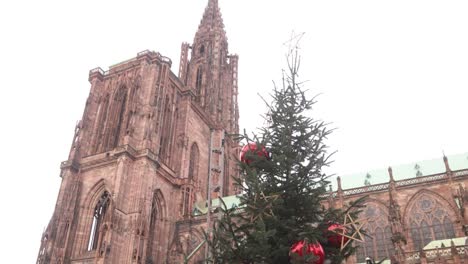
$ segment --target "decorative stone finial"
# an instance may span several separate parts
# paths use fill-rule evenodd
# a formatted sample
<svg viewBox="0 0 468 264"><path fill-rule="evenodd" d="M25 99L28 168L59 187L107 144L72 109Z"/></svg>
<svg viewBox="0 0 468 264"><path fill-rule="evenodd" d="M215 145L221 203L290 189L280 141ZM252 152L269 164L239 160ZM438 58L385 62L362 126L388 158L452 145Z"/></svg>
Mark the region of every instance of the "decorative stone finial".
<svg viewBox="0 0 468 264"><path fill-rule="evenodd" d="M388 168L389 178L390 176L390 181L393 182L394 180L392 167L390 165Z"/></svg>
<svg viewBox="0 0 468 264"><path fill-rule="evenodd" d="M444 153L443 160L445 165L446 171L447 172L451 172L450 165L449 167L448 159L445 155Z"/></svg>

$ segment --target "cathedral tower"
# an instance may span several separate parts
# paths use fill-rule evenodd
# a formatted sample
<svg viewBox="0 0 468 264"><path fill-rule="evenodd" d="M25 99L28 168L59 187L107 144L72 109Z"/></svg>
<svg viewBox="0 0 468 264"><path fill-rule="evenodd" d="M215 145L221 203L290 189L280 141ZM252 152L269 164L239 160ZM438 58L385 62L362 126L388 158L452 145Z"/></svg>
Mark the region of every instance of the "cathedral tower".
<svg viewBox="0 0 468 264"><path fill-rule="evenodd" d="M226 128L229 133L237 133L238 129L237 86L237 74L238 56L228 54L228 43L221 14L218 4L218 0L210 0L197 31L192 45L185 43L182 44L179 75L184 84L191 88L196 97L196 103L205 110L217 126Z"/></svg>
<svg viewBox="0 0 468 264"><path fill-rule="evenodd" d="M229 54L226 35L217 0L209 0L192 45L183 44L178 78L171 70L171 60L154 51L142 51L134 58L112 66L106 72L99 68L91 70L89 76L91 87L82 118L77 124L68 159L61 164L61 175L62 181L54 213L43 235L37 263L177 263L176 255L184 254L193 247L187 243L195 244L202 239L200 228L206 223L206 217L200 216L195 219L191 212L194 203L236 193L231 178L238 175L237 165L238 143L227 135L238 133L237 72L238 56ZM199 253L198 260L204 255Z"/></svg>

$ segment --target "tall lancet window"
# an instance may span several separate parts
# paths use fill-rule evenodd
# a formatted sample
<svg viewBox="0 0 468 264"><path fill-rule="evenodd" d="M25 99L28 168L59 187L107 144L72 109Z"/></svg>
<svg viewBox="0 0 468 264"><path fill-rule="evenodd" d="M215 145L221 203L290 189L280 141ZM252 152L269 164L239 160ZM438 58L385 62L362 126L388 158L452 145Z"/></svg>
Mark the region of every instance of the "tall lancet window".
<svg viewBox="0 0 468 264"><path fill-rule="evenodd" d="M150 221L148 239L147 250L148 258L149 258L153 259L154 255L154 252L153 252L156 247L157 233L157 225L159 220L160 222L160 210L161 212L160 204L157 197L157 192L153 192L153 196L151 208Z"/></svg>
<svg viewBox="0 0 468 264"><path fill-rule="evenodd" d="M96 250L98 246L100 235L100 229L103 221L110 202L110 196L108 192L107 191L102 194L102 195L96 205L94 211L93 215L93 219L90 232L88 246L88 251Z"/></svg>
<svg viewBox="0 0 468 264"><path fill-rule="evenodd" d="M190 152L190 160L188 174L188 178L195 181L197 180L199 164L199 151L198 147L196 143L193 143Z"/></svg>
<svg viewBox="0 0 468 264"><path fill-rule="evenodd" d="M394 253L394 247L391 238L392 234L388 219L388 215L385 207L375 203L367 203L363 215L369 220L364 226L367 235L365 238L365 243L359 244L356 254L358 264L359 263L364 263L366 258L369 257L375 260L380 260L386 258L390 259L390 258Z"/></svg>
<svg viewBox="0 0 468 264"><path fill-rule="evenodd" d="M106 95L99 104L96 116L97 116L96 120L95 121L95 129L96 127L95 134L96 134L93 145L94 145L94 149L93 153L96 153L100 151L99 146L102 144L104 131L104 126L107 116L108 107L109 103L109 95Z"/></svg>
<svg viewBox="0 0 468 264"><path fill-rule="evenodd" d="M171 132L172 124L172 98L169 98L169 96L166 96L164 108L163 124L161 133L160 146L160 152L159 152L161 156L167 162L168 155L170 150L168 149L170 145Z"/></svg>
<svg viewBox="0 0 468 264"><path fill-rule="evenodd" d="M198 67L196 75L196 83L195 85L197 97L198 96L200 97L202 93L201 90L202 84L203 70L201 65L200 67Z"/></svg>
<svg viewBox="0 0 468 264"><path fill-rule="evenodd" d="M202 56L204 55L205 50L205 46L203 45L202 44L199 50L199 55Z"/></svg>
<svg viewBox="0 0 468 264"><path fill-rule="evenodd" d="M184 217L189 217L191 213L192 207L191 205L193 201L193 190L191 186L190 186L187 185L182 187L182 195L181 212Z"/></svg>
<svg viewBox="0 0 468 264"><path fill-rule="evenodd" d="M118 92L115 99L116 107L116 111L115 113L117 118L116 123L115 135L114 138L113 147L117 147L118 145L120 136L124 121L126 111L127 93L127 89L124 88L126 87L121 87Z"/></svg>

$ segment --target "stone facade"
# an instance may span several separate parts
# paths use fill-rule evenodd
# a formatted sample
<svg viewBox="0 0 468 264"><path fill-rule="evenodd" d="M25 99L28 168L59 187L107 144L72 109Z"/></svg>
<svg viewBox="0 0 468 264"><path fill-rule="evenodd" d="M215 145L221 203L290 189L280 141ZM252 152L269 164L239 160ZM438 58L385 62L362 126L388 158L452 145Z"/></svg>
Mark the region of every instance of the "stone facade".
<svg viewBox="0 0 468 264"><path fill-rule="evenodd" d="M393 177L393 169L389 168L389 182L385 183L344 190L341 187L341 181L338 177L338 191L330 193L327 204L329 206L342 208L361 197L367 196L361 219L366 219L367 223L364 228L369 236L365 238L365 242L361 244L357 254L348 259L347 263L365 263L365 258L369 257L377 261L386 258L394 263L468 263L468 245L465 245L464 238L462 245L455 245L449 240L444 245L440 244L439 248L423 249L430 241L460 237L465 237L467 230L466 212L468 205L468 169L456 171L450 170L449 161L444 157L446 172L438 174L395 181Z"/></svg>
<svg viewBox="0 0 468 264"><path fill-rule="evenodd" d="M99 68L91 70L89 76L91 88L82 119L77 125L68 160L61 164L61 185L54 213L43 235L37 263L109 264L122 263L181 263L204 239L203 231L209 224L209 216L191 216L194 203L237 193L231 177L238 177L237 162L239 144L227 135L238 133L237 74L238 56L228 54L228 44L217 0L210 0L192 44L182 43L179 72L177 76L171 71L171 60L156 52L142 51L134 58L110 67L106 72ZM428 241L465 236L466 224L468 170L451 171L448 160L444 158L446 173L395 181L390 168L388 183L343 190L338 183L338 191L331 192L326 204L333 207L341 207L363 196L368 196L363 215L369 220L365 227L369 236L356 255L348 259L348 263L362 262L367 256L377 259L388 257L395 263L468 263L468 252L465 245L446 244L442 249L420 250ZM206 253L203 246L188 263L201 263Z"/></svg>
<svg viewBox="0 0 468 264"><path fill-rule="evenodd" d="M207 219L191 219L192 205L196 202L236 193L231 179L238 176L236 165L239 144L227 135L238 133L237 75L238 55L229 55L227 39L217 0L209 0L192 45L183 42L178 77L171 70L171 60L156 52L142 51L134 58L110 67L106 72L99 68L91 70L89 76L91 87L82 119L77 125L68 160L61 164L61 185L54 213L46 230L43 235L37 263L178 263L203 240L201 226ZM190 263L194 263L204 257L201 249Z"/></svg>

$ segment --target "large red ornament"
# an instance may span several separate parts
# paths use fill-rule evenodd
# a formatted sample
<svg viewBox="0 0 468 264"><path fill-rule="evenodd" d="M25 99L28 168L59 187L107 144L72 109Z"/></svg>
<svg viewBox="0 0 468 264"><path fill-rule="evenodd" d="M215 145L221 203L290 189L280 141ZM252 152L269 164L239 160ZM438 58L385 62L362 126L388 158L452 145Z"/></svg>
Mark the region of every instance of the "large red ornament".
<svg viewBox="0 0 468 264"><path fill-rule="evenodd" d="M339 224L336 223L329 225L328 230L329 231L327 239L328 239L328 243L329 245L340 249L342 241L343 239L343 244L347 244L345 243L350 239L347 237L342 235L344 231L345 232L346 232L344 227Z"/></svg>
<svg viewBox="0 0 468 264"><path fill-rule="evenodd" d="M307 244L307 248L304 250L306 243L305 241L299 241L292 246L290 252L290 256L294 258L295 257L315 257L313 261L307 262L307 264L323 264L325 259L325 253L321 244L317 242L315 243L309 243Z"/></svg>
<svg viewBox="0 0 468 264"><path fill-rule="evenodd" d="M256 152L259 157L262 157L269 158L269 154L264 146L261 146L261 148L257 148L257 144L254 142L250 143L249 143L243 147L240 153L240 158L241 162L243 162L249 164L253 161L252 160L247 158L247 153L252 152Z"/></svg>

